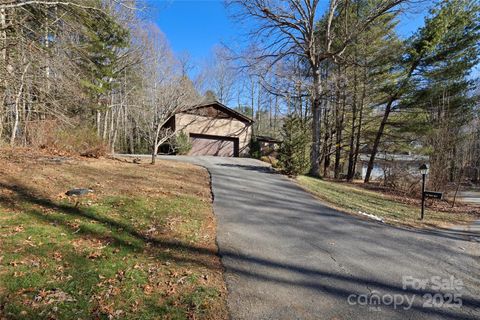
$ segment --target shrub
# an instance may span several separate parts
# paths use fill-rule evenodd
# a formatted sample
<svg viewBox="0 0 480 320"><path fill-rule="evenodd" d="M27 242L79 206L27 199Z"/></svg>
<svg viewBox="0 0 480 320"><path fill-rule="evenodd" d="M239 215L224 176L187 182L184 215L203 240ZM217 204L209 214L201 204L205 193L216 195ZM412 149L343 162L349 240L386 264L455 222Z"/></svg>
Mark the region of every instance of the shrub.
<svg viewBox="0 0 480 320"><path fill-rule="evenodd" d="M32 124L29 129L27 136L29 145L48 150L53 153L61 154L82 155L97 158L106 154L107 148L105 144L97 134L95 128L78 125L65 125L55 120L45 120Z"/></svg>
<svg viewBox="0 0 480 320"><path fill-rule="evenodd" d="M189 137L185 132L181 131L175 136L173 144L174 149L177 155L185 155L189 153L189 152L192 148L192 144Z"/></svg>
<svg viewBox="0 0 480 320"><path fill-rule="evenodd" d="M384 177L383 182L384 186L390 189L406 193L407 194L419 194L421 191L421 180L420 176L412 174L407 168L399 164L392 163L384 164Z"/></svg>
<svg viewBox="0 0 480 320"><path fill-rule="evenodd" d="M279 149L278 158L280 164L284 172L289 175L293 175L293 176L306 173L310 165L309 151L310 141L310 136L307 123L297 116L290 115L285 118L281 133L282 135L283 141Z"/></svg>
<svg viewBox="0 0 480 320"><path fill-rule="evenodd" d="M260 159L261 157L261 147L259 141L254 137L252 137L250 143L250 156L255 159Z"/></svg>
<svg viewBox="0 0 480 320"><path fill-rule="evenodd" d="M74 128L65 128L57 130L55 134L55 138L54 147L60 151L72 154L79 154L85 156L97 158L106 154L107 147L101 137L98 136L94 128L88 127L76 127Z"/></svg>
<svg viewBox="0 0 480 320"><path fill-rule="evenodd" d="M38 148L49 148L55 146L57 139L57 134L62 128L60 121L56 120L44 120L42 121L36 121L31 123L26 134L28 145Z"/></svg>
<svg viewBox="0 0 480 320"><path fill-rule="evenodd" d="M279 168L279 162L275 157L269 156L264 156L260 157L260 160L267 163L271 164L273 168Z"/></svg>

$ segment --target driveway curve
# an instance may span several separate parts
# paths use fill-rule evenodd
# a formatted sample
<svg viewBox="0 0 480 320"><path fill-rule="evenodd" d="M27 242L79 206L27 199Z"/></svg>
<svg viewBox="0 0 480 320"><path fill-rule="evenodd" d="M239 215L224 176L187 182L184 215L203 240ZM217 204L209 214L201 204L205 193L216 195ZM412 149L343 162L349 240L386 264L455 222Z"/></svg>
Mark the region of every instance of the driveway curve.
<svg viewBox="0 0 480 320"><path fill-rule="evenodd" d="M168 159L193 163L207 168L211 174L214 208L218 224L217 237L221 258L226 269L225 276L228 289L228 306L233 319L480 319L480 244L475 234L457 230L421 230L396 227L346 214L327 207L286 177L272 172L264 163L251 159L208 157L163 157Z"/></svg>

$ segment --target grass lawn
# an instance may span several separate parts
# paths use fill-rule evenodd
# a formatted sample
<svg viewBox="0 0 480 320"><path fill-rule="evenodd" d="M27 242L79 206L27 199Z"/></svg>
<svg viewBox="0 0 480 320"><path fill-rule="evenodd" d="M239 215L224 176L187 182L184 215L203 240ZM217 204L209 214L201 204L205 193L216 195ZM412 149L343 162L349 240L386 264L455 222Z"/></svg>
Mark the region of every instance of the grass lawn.
<svg viewBox="0 0 480 320"><path fill-rule="evenodd" d="M437 205L435 209L426 207L424 220L420 222L420 200L416 201L412 199L401 199L397 196L390 195L380 192L368 190L350 183L328 181L305 176L299 176L296 181L308 191L331 206L346 212L358 214L360 211L364 213L375 215L384 219L386 223L403 224L413 226L439 226L443 227L449 225L467 223L480 218L480 209L466 206L459 208L450 209L448 205L441 206Z"/></svg>
<svg viewBox="0 0 480 320"><path fill-rule="evenodd" d="M7 151L0 154L0 319L227 319L225 284L215 242L215 222L212 210L208 173L204 170L190 165L160 161L157 165L124 163L112 160L94 160L76 159L59 164L47 156L35 155L18 156L17 152ZM75 187L92 188L94 193L78 200L65 197L64 192Z"/></svg>

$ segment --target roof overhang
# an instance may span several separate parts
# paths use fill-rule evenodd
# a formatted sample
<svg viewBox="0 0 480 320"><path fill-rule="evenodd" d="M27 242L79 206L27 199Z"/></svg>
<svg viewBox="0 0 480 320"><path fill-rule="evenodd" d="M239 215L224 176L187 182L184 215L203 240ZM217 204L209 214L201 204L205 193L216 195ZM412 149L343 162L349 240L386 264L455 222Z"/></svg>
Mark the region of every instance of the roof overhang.
<svg viewBox="0 0 480 320"><path fill-rule="evenodd" d="M249 117L244 115L236 110L232 109L217 101L211 101L207 102L204 102L182 110L182 112L188 112L188 111L197 109L205 107L213 106L221 110L235 118L243 122L250 124L254 123L254 120Z"/></svg>

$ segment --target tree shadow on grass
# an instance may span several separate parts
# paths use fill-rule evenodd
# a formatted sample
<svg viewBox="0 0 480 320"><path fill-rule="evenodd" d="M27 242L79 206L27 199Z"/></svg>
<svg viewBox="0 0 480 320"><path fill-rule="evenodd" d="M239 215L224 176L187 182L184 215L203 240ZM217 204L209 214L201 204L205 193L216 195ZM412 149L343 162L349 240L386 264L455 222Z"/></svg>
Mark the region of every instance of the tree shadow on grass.
<svg viewBox="0 0 480 320"><path fill-rule="evenodd" d="M400 285L347 274L340 272L325 271L320 267L306 267L299 264L281 262L270 259L266 259L227 250L220 250L220 255L227 266L227 274L249 278L255 281L273 283L282 286L287 286L301 290L309 290L319 296L326 295L335 299L338 303L337 307L350 309L363 313L360 306L352 306L347 304L347 297L353 293L363 294L377 290L382 293L395 294L413 294L421 296L426 293L434 294L438 292L430 290L403 289ZM25 210L19 203L32 206L26 213L31 215L38 219L51 223L71 231L71 227L67 225L67 219L63 220L56 215L44 214L39 208L35 210L34 206L52 210L76 218L85 218L95 221L115 230L110 238L114 245L136 251L144 247L133 241L129 241L120 236L115 236L116 232L121 233L161 250L169 251L167 257L175 262L193 264L211 269L219 269L208 258L218 255L216 250L172 240L154 238L140 232L131 226L108 217L98 215L90 210L56 202L36 195L34 191L26 187L15 184L0 183L0 188L11 191L13 197L0 196L0 204L13 208ZM414 304L411 310L395 309L391 306L381 306L392 312L410 316L412 311L417 316L430 316L448 319L477 319L480 308L480 300L476 297L462 296L462 309L436 308L425 308L420 304ZM104 239L105 235L93 229L84 229L78 233L99 239Z"/></svg>
<svg viewBox="0 0 480 320"><path fill-rule="evenodd" d="M216 254L216 252L202 247L197 247L183 244L181 241L165 240L160 240L149 236L140 232L130 225L102 215L96 214L92 209L79 207L65 203L58 203L46 198L35 195L34 191L18 185L11 185L0 182L0 187L11 191L15 194L14 198L4 196L0 196L0 203L12 208L21 209L25 209L17 203L24 203L28 205L35 205L43 208L57 211L71 217L84 218L95 221L111 228L114 228L117 233L127 235L141 241L146 244L150 244L162 249L176 249L190 251L203 254ZM48 214L44 214L39 210L31 209L26 212L34 216L38 219L61 226L69 230L72 230L66 223L66 219L62 219L58 216L52 216ZM135 249L141 249L138 246L117 236L113 233L114 244ZM80 230L78 233L92 236L98 238L105 238L105 235L97 233L93 230Z"/></svg>

